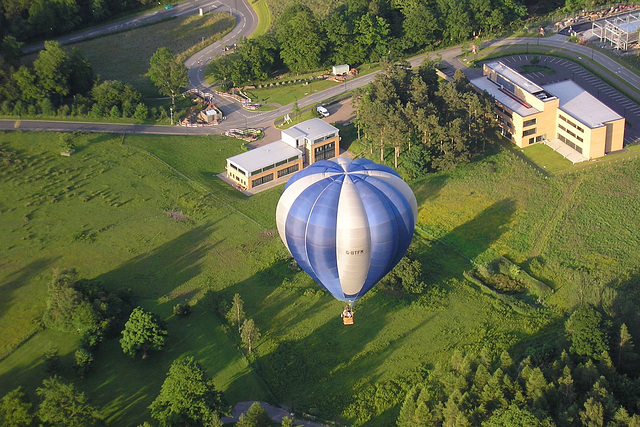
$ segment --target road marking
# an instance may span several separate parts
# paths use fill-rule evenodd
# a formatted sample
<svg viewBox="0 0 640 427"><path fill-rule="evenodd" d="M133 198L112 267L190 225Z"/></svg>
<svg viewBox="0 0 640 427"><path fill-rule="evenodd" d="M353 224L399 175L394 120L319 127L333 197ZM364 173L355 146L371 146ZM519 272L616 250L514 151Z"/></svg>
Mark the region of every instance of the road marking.
<svg viewBox="0 0 640 427"><path fill-rule="evenodd" d="M17 128L15 129L19 128L20 124L20 120L16 120L14 123L14 128Z"/></svg>

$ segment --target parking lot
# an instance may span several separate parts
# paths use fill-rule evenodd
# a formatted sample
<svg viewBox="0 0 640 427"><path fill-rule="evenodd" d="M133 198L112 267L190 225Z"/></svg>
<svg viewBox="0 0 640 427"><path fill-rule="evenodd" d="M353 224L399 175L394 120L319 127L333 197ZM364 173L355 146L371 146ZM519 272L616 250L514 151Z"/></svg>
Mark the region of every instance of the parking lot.
<svg viewBox="0 0 640 427"><path fill-rule="evenodd" d="M625 145L640 140L640 105L609 85L581 66L573 62L560 58L549 56L535 55L539 60L537 65L554 70L551 74L541 71L530 73L524 75L538 85L544 85L564 80L570 79L577 83L591 94L617 113L626 118L627 124L625 128ZM499 59L504 63L519 72L521 66L531 64L531 60L534 55L516 55ZM617 70L610 70L618 74L622 67Z"/></svg>

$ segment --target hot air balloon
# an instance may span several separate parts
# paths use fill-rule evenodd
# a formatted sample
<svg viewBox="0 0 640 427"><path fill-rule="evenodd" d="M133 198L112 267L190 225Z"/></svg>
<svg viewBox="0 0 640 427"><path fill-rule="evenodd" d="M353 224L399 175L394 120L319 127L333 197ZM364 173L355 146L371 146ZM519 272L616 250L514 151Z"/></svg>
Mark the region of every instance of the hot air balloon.
<svg viewBox="0 0 640 427"><path fill-rule="evenodd" d="M292 176L285 187L277 205L276 220L280 237L299 266L336 299L348 303L345 312L352 313L351 307L402 259L411 242L417 215L417 202L411 189L392 168L364 159L352 160L348 158L340 157L333 160L319 161ZM352 323L352 316L348 322L345 316L345 323Z"/></svg>

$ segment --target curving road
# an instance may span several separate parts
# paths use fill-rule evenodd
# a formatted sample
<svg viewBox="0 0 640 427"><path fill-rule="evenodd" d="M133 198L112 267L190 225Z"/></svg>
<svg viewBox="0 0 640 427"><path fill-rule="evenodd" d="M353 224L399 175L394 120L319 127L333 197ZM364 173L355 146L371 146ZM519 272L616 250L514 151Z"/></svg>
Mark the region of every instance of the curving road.
<svg viewBox="0 0 640 427"><path fill-rule="evenodd" d="M216 104L224 111L226 119L217 127L187 128L172 126L80 123L62 122L0 120L0 129L11 129L69 131L79 130L99 132L115 132L169 134L201 134L220 133L235 127L268 127L278 117L291 112L292 104L271 111L259 113L245 110L236 102L220 97L216 97ZM177 5L172 9L152 12L128 20L128 25L135 25L143 19L162 19L168 13L180 14L195 13L199 7L208 7L222 11L228 11L236 17L236 27L221 40L216 42L187 59L185 63L189 70L189 80L192 87L209 92L211 88L204 79L204 71L206 64L214 58L223 54L223 47L237 42L240 38L249 36L256 29L257 19L255 13L245 0L225 0L224 4L218 0L188 0ZM619 87L631 98L640 99L640 76L627 69L609 57L590 47L568 42L566 36L557 34L549 37L519 37L487 41L481 47L498 47L507 48L516 45L518 50L538 47L562 51L563 55L574 57L577 63L582 62L604 78L615 83ZM482 71L469 68L459 59L462 52L460 47L454 47L441 51L420 55L409 60L412 66L418 66L428 54L432 58L438 57L446 68L445 72L451 77L457 69L463 69L469 77L473 77ZM312 94L298 101L299 107L303 108L317 103L346 91L365 85L372 81L378 72L374 72L348 81L344 84ZM640 128L640 115L631 115L633 109L618 112ZM121 24L117 23L84 33L86 38L96 36L95 31L101 31L105 33Z"/></svg>

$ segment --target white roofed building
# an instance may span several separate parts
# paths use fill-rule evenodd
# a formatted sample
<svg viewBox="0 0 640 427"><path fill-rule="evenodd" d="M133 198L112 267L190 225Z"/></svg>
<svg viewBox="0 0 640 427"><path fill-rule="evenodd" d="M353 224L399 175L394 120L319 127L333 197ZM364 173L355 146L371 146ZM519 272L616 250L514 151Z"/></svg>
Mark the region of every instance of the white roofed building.
<svg viewBox="0 0 640 427"><path fill-rule="evenodd" d="M470 81L480 91L488 92L495 99L495 111L503 135L520 147L526 147L537 142L549 140L557 140L578 153L586 160L600 157L623 148L625 119L605 105L574 82L568 80L542 86L536 84L499 61L483 64L483 76Z"/></svg>
<svg viewBox="0 0 640 427"><path fill-rule="evenodd" d="M330 159L339 156L339 132L337 128L317 118L313 118L295 125L288 129L281 131L281 140L265 145L227 159L227 177L243 189L250 189L273 180L284 177L320 160Z"/></svg>

